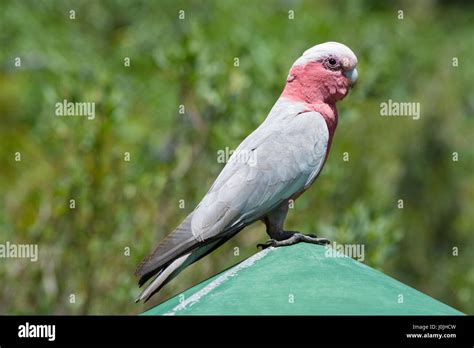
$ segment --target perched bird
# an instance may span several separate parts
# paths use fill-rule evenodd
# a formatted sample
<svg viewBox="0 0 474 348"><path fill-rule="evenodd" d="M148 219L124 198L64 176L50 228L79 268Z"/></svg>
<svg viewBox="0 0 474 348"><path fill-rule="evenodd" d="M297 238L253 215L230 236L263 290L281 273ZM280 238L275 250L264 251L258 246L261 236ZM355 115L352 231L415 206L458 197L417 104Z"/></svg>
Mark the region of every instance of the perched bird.
<svg viewBox="0 0 474 348"><path fill-rule="evenodd" d="M138 267L135 274L139 277L139 286L152 279L136 301L147 300L186 267L213 251L251 223L260 220L265 223L267 232L271 239L260 247L274 247L291 245L300 242L320 244L329 243L327 239L282 229L287 215L289 202L300 196L317 178L327 158L338 120L336 102L346 96L349 89L357 80L357 57L347 46L336 42L327 42L308 49L295 62L291 68L283 91L264 122L239 145L207 193L199 204L172 233L168 235Z"/></svg>

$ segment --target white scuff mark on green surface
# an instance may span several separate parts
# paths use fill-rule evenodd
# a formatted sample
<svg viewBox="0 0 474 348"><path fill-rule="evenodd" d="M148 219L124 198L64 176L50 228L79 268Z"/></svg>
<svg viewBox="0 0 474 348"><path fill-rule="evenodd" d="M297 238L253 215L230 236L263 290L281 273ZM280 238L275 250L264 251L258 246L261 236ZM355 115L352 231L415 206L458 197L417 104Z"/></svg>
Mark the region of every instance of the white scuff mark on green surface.
<svg viewBox="0 0 474 348"><path fill-rule="evenodd" d="M240 271L253 265L258 261L265 257L270 251L276 249L271 247L264 250L256 254L249 258L227 271L207 285L203 288L186 299L176 306L170 311L163 315L174 315L178 312L185 309L189 306L190 307L196 303L200 301L200 299L207 295L231 278L237 275Z"/></svg>

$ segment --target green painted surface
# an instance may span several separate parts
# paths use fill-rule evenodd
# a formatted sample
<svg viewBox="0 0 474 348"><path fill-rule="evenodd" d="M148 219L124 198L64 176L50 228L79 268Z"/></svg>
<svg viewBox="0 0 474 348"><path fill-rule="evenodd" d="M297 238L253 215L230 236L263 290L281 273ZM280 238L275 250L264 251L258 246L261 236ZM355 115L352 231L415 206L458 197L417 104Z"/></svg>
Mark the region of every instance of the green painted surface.
<svg viewBox="0 0 474 348"><path fill-rule="evenodd" d="M289 247L267 249L256 254L239 264L185 291L184 300L180 303L180 297L176 296L144 313L146 315L161 315L165 314L186 315L462 315L464 314L384 274L348 257L328 257L323 246L304 244L299 244ZM403 296L403 303L399 303L400 294Z"/></svg>

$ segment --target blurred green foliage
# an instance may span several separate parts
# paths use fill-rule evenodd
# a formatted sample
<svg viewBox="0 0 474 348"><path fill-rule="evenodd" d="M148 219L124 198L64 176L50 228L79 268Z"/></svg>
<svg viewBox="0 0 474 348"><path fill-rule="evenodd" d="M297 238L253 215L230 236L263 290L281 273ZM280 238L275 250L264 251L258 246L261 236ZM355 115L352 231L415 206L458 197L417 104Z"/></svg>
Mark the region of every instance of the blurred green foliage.
<svg viewBox="0 0 474 348"><path fill-rule="evenodd" d="M474 313L474 216L474 149L471 143L474 129L474 70L471 65L473 56L474 9L469 2L291 1L118 1L0 1L0 243L38 243L40 255L39 261L0 259L0 314L114 314L137 313L148 307L133 303L138 290L133 272L139 261L197 205L223 166L216 161L218 149L232 148L261 123L280 94L291 63L306 49L324 41L338 41L349 45L359 57L359 84L338 107L340 120L328 162L316 185L297 201L286 224L289 228L330 238L338 243L365 243L366 263L466 313ZM267 240L263 225L257 222L211 255L186 270L150 302L155 304L255 253L257 243ZM421 119L379 116L379 104L388 100L421 102ZM55 117L55 103L63 101L96 102L96 119ZM76 199L76 209L69 209L69 199ZM124 67L124 57L130 57L131 67ZM453 56L459 59L459 67L452 67ZM21 57L21 67L15 67L15 57ZM178 19L180 9L185 11L185 20ZM124 161L124 152L130 152L131 161ZM21 162L15 161L15 152L21 152ZM398 199L404 200L404 209L398 209ZM181 104L185 106L184 116L177 111ZM459 153L459 161L452 161L453 152ZM76 295L76 303L69 303L71 293ZM397 19L399 9L403 10L404 19ZM75 10L75 19L70 19L70 10ZM453 256L453 248L458 248L459 256ZM237 56L241 66L233 66ZM342 161L346 151L350 161ZM128 246L131 256L123 255Z"/></svg>

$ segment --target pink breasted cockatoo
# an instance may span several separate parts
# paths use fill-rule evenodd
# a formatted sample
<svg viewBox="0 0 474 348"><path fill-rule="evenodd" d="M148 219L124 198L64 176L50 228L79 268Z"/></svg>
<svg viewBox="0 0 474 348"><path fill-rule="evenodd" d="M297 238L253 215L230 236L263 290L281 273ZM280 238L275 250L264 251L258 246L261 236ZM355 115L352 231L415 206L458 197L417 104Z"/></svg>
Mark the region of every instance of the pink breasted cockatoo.
<svg viewBox="0 0 474 348"><path fill-rule="evenodd" d="M357 80L357 57L347 46L336 42L327 42L308 49L291 67L283 92L263 123L240 144L207 193L199 204L172 233L168 235L138 267L136 272L140 287L151 278L153 279L136 300L147 300L186 267L210 253L251 223L260 220L265 223L267 232L271 239L264 244L258 244L264 248L270 246L277 247L303 242L322 244L329 243L327 239L292 231L285 231L283 227L290 200L294 200L310 187L320 173L327 158L338 120L336 102L346 96L349 89Z"/></svg>

